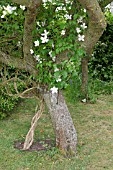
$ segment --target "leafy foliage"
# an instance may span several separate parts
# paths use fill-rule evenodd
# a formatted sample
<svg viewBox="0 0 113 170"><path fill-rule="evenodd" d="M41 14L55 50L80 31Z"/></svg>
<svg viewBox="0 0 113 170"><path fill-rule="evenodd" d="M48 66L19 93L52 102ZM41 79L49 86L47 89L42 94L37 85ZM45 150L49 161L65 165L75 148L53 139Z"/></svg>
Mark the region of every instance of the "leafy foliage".
<svg viewBox="0 0 113 170"><path fill-rule="evenodd" d="M15 73L15 69L12 67L8 67L8 66L6 67L4 66L1 71L0 77L0 81L2 84L2 77L5 77L6 79L5 81L7 82L5 85L6 86L1 86L0 89L0 119L2 119L11 114L11 112L16 105L20 99L18 95L14 95L16 94L15 91L14 83L13 81L9 81L8 83L7 80L11 77L13 80ZM21 81L18 80L16 83L16 87L18 91L19 92L23 92L26 88L24 81ZM19 74L19 78L23 79L24 80L25 80L25 73L26 74L23 70L23 74L24 76L20 75ZM21 73L22 75L22 70Z"/></svg>
<svg viewBox="0 0 113 170"><path fill-rule="evenodd" d="M54 86L59 88L60 89L67 87L68 81L70 77L76 74L77 74L80 63L81 56L83 56L85 52L81 49L79 49L79 45L76 42L78 34L75 29L76 27L80 27L80 23L77 23L77 19L79 19L79 15L75 13L71 12L72 7L72 1L70 1L71 3L69 3L65 4L59 1L55 1L55 3L48 2L41 6L41 10L44 12L38 15L37 22L37 28L34 33L35 37L34 45L32 53L37 61L37 68L39 72L39 74L37 77L37 81L41 84L47 85L50 89ZM85 15L82 9L81 14L85 16ZM83 33L83 30L81 26L81 33ZM66 54L65 51L70 51Z"/></svg>
<svg viewBox="0 0 113 170"><path fill-rule="evenodd" d="M6 95L8 94L4 92L6 92L5 89L6 88L1 88L0 91L0 119L2 119L9 115L10 115L10 111L12 111L14 107L17 103L18 102L18 98L16 97L11 97L8 95Z"/></svg>
<svg viewBox="0 0 113 170"><path fill-rule="evenodd" d="M96 45L94 50L92 58L89 64L89 69L91 74L93 78L97 78L103 81L112 81L113 79L113 16L109 11L105 11L107 12L105 13L108 24L107 27L102 36Z"/></svg>
<svg viewBox="0 0 113 170"><path fill-rule="evenodd" d="M88 27L83 23L82 19L86 16L86 12L82 9L80 10L80 14L78 15L73 7L73 1L66 1L66 4L59 1L44 1L40 7L37 11L38 13L35 28L32 33L34 38L33 41L33 47L30 51L32 55L36 60L37 64L37 69L39 74L37 76L37 82L42 85L42 84L49 89L55 86L60 89L64 88L67 86L69 78L77 73L80 65L81 56L84 56L84 51L79 48L79 44L75 41L78 39L80 41L84 41L83 30ZM22 51L23 42L22 38L23 34L24 14L26 12L26 8L17 5L13 5L9 3L9 4L5 6L1 6L1 11L0 9L1 17L1 24L2 28L3 42L1 46L2 50L14 56L17 57L23 56ZM5 46L8 46L7 52L5 48ZM79 32L75 29L78 28ZM80 15L82 16L80 20ZM11 11L9 10L11 7ZM64 52L68 51L68 53ZM65 57L63 57L66 56L66 60ZM17 52L18 49L18 54Z"/></svg>
<svg viewBox="0 0 113 170"><path fill-rule="evenodd" d="M101 79L92 79L92 77L89 78L88 87L88 96L87 100L89 100L86 102L95 103L96 103L97 99L99 95L109 95L113 94L113 83L111 80L110 82L99 80ZM82 101L83 103L83 97L81 91L81 82L82 84L80 76L78 77L74 78L76 79L72 79L71 78L70 83L66 89L65 93L64 93L68 99L71 103L76 103L78 101Z"/></svg>
<svg viewBox="0 0 113 170"><path fill-rule="evenodd" d="M42 5L37 10L38 13L35 25L35 28L32 33L33 37L33 48L29 51L35 59L37 64L36 68L38 71L37 79L37 83L42 85L48 89L57 87L55 88L61 89L66 88L69 82L70 78L77 77L80 64L81 56L84 56L84 51L79 48L79 44L75 41L78 39L80 41L84 41L84 37L83 32L87 27L83 20L86 16L86 10L81 8L79 16L77 13L75 8L73 8L73 2L72 0L64 2L58 1L52 1L43 1ZM1 1L0 9L1 23L0 21L1 33L0 48L7 54L17 57L23 57L23 36L25 15L26 11L26 7L20 5L14 4L9 1L5 0L6 1ZM18 97L9 97L5 88L2 88L0 93L1 97L1 112L0 117L2 118L10 112L18 101ZM6 74L6 79L12 78L14 74L16 74L15 69L13 69L11 64L11 67ZM25 85L17 81L18 90L21 91L25 89ZM12 93L16 93L13 86L12 83L8 83L9 87ZM20 72L21 80L25 80L24 79Z"/></svg>

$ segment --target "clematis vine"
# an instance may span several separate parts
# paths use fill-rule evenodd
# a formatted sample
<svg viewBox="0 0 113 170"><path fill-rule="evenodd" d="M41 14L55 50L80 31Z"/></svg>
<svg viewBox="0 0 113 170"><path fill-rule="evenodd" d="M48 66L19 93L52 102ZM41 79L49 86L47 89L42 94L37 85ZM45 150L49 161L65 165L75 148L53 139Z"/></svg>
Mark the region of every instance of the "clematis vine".
<svg viewBox="0 0 113 170"><path fill-rule="evenodd" d="M39 15L37 16L36 21L36 28L33 32L33 42L32 47L33 48L29 49L29 52L35 60L36 62L36 67L38 71L37 81L41 84L46 84L49 90L51 89L52 94L53 93L57 93L58 89L66 88L69 82L70 77L73 76L78 75L74 73L78 71L76 71L80 65L81 57L82 56L84 55L84 51L82 49L77 53L77 48L74 47L78 46L78 42L76 45L76 40L80 41L80 42L84 41L85 36L84 35L84 30L88 28L84 20L86 14L86 10L84 9L81 10L81 16L79 15L75 12L75 14L71 14L70 11L73 7L73 0L63 0L66 2L64 3L59 0L58 1L50 0L43 0L42 6L44 11ZM26 8L26 7L21 5L19 6L14 6L11 4L8 5L0 7L1 20L3 27L4 31L7 27L4 25L6 24L3 19L7 16L7 22L11 23L14 18L14 25L16 19L17 21L17 17L22 18L22 19L24 23L24 17L23 13ZM67 56L70 55L69 56L66 60L62 61L59 56L64 52L69 50L74 52L73 53L73 54L67 54ZM22 35L23 31L23 27L20 22L19 24L14 27L15 31L20 33L20 29ZM15 45L21 49L23 44L22 39L18 37ZM52 15L51 16L50 9L54 11Z"/></svg>

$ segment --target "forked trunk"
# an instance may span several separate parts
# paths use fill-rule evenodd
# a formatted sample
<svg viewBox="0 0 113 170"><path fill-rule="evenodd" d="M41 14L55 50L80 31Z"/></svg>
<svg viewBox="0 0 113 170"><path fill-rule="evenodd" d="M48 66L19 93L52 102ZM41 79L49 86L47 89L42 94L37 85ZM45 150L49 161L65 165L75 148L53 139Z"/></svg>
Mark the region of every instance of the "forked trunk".
<svg viewBox="0 0 113 170"><path fill-rule="evenodd" d="M62 153L69 156L69 155L71 156L76 154L77 136L77 135L72 119L66 104L63 96L61 92L60 91L57 95L56 93L53 94L49 92L44 94L44 99L47 105L48 106L52 121L56 137L56 146L60 149Z"/></svg>

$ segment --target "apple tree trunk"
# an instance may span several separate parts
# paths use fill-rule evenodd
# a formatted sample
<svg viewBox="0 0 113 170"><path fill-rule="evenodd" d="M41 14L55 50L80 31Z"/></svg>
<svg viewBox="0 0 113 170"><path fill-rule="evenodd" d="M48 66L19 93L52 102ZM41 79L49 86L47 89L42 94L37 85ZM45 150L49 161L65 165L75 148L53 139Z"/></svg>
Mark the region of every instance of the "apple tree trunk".
<svg viewBox="0 0 113 170"><path fill-rule="evenodd" d="M51 117L52 122L54 129L54 130L56 137L56 145L61 151L64 155L69 155L71 156L76 154L77 150L77 135L72 119L64 98L61 92L61 91L57 94L55 93L53 94L49 92L44 94L44 99L49 110Z"/></svg>

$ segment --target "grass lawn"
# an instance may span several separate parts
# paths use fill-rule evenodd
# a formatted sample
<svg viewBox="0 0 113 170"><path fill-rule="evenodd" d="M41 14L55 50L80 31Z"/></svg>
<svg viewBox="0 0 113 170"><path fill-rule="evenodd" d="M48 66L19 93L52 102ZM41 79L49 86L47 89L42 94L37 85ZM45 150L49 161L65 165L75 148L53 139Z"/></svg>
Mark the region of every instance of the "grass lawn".
<svg viewBox="0 0 113 170"><path fill-rule="evenodd" d="M77 130L78 136L78 152L76 157L71 158L65 158L59 153L58 149L54 148L50 150L46 151L35 152L22 151L18 150L13 147L13 143L17 140L24 141L26 135L28 131L30 126L30 122L34 114L34 110L37 102L33 99L27 99L21 102L14 110L12 114L9 118L0 121L0 170L105 170L113 170L113 94L108 96L100 96L95 104L86 104L79 102L73 103L68 101L67 103L70 111L72 115L75 126ZM52 127L50 118L48 112L45 112L42 116L38 122L37 128L35 132L35 139L44 139L50 138L54 141L54 135Z"/></svg>

